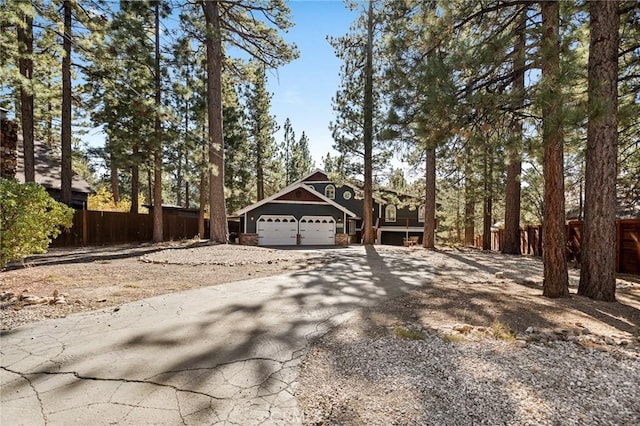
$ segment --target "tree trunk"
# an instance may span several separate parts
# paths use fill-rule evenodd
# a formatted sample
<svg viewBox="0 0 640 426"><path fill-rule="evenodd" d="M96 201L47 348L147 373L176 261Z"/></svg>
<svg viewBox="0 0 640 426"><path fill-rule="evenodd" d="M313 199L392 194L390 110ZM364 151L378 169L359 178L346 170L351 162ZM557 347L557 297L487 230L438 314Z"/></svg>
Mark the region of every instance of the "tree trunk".
<svg viewBox="0 0 640 426"><path fill-rule="evenodd" d="M375 240L375 236L373 218L373 193L372 162L373 140L373 1L369 0L368 6L367 25L367 35L366 58L364 72L365 76L364 91L364 124L363 133L364 155L364 185L363 244L368 245L374 244Z"/></svg>
<svg viewBox="0 0 640 426"><path fill-rule="evenodd" d="M543 230L542 234L544 275L543 286L543 295L550 298L569 297L568 278L565 251L566 240L564 191L562 106L560 72L559 1L542 1L543 36L541 48L542 54L542 85L545 96L542 109L543 124L544 170Z"/></svg>
<svg viewBox="0 0 640 426"><path fill-rule="evenodd" d="M138 196L140 190L139 183L140 182L138 160L138 148L135 143L132 150L131 177L131 204L130 213L139 213L139 194ZM151 200L148 201L151 202Z"/></svg>
<svg viewBox="0 0 640 426"><path fill-rule="evenodd" d="M427 148L426 153L425 170L426 168L425 185L426 192L425 197L425 214L423 247L429 249L435 249L435 230L436 224L435 220L436 214L436 152L435 148Z"/></svg>
<svg viewBox="0 0 640 426"><path fill-rule="evenodd" d="M484 159L484 180L483 203L483 250L492 250L491 231L493 222L492 217L492 202L493 180L493 162L492 151L490 148L490 143L487 139L485 142Z"/></svg>
<svg viewBox="0 0 640 426"><path fill-rule="evenodd" d="M262 140L257 140L256 143L256 189L257 201L264 199L264 156L263 152L264 148ZM257 135L261 134L258 130ZM259 139L259 135L255 137Z"/></svg>
<svg viewBox="0 0 640 426"><path fill-rule="evenodd" d="M110 149L110 178L111 190L113 198L114 204L117 207L120 201L119 188L118 175L118 171L113 150Z"/></svg>
<svg viewBox="0 0 640 426"><path fill-rule="evenodd" d="M62 156L61 173L61 194L63 203L70 205L72 201L72 154L71 121L72 107L71 64L71 36L72 26L71 1L63 1L64 27L63 48L64 52L62 60L62 100L61 133L61 152Z"/></svg>
<svg viewBox="0 0 640 426"><path fill-rule="evenodd" d="M505 198L504 240L502 250L504 254L521 255L520 229L521 187L522 136L523 130L522 120L514 116L511 128L511 136L508 147L508 162L506 179ZM514 49L514 55L513 70L514 74L512 87L514 98L513 102L514 114L523 108L525 88L524 72L525 64L525 37L527 13L527 7L521 13L520 21L518 25Z"/></svg>
<svg viewBox="0 0 640 426"><path fill-rule="evenodd" d="M207 173L205 167L201 167L200 175L199 192L199 205L198 228L199 238L204 239L205 237L205 207L207 200ZM203 149L203 163L206 164L207 162L207 153L205 149Z"/></svg>
<svg viewBox="0 0 640 426"><path fill-rule="evenodd" d="M34 97L32 80L33 76L33 18L25 14L23 17L24 21L24 27L18 26L17 33L19 53L19 69L20 73L25 80L29 82L29 87L24 87L24 83L20 85L20 103L23 145L25 182L35 182L34 130Z"/></svg>
<svg viewBox="0 0 640 426"><path fill-rule="evenodd" d="M206 35L207 69L207 105L209 129L208 128L209 150L210 232L210 242L226 243L228 238L228 229L224 193L224 149L222 111L222 92L221 77L223 56L218 3L213 1L206 1L202 3L207 28Z"/></svg>
<svg viewBox="0 0 640 426"><path fill-rule="evenodd" d="M475 210L476 200L474 179L473 181L472 154L469 141L467 142L465 166L465 209L464 213L465 233L465 245L470 246L475 246Z"/></svg>
<svg viewBox="0 0 640 426"><path fill-rule="evenodd" d="M155 96L154 145L154 198L153 221L153 242L157 243L163 241L163 219L162 196L162 139L160 118L161 100L160 50L159 21L159 1L155 1Z"/></svg>
<svg viewBox="0 0 640 426"><path fill-rule="evenodd" d="M617 90L618 66L619 26L618 1L599 2L594 0L590 5L590 38L588 76L588 94L589 116L587 135L585 197L585 215L581 255L581 270L578 294L605 301L615 301L616 280L615 275L615 232L618 127L617 122L618 95Z"/></svg>

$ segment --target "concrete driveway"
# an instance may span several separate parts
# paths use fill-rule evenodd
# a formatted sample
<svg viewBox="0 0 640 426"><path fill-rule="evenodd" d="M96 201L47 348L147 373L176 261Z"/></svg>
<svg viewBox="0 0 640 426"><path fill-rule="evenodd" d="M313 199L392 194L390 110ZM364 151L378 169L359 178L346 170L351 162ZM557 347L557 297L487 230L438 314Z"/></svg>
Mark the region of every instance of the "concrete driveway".
<svg viewBox="0 0 640 426"><path fill-rule="evenodd" d="M294 396L299 367L311 339L323 334L362 307L374 304L430 282L435 274L427 262L408 255L407 250L379 251L374 248L353 247L328 251L340 260L315 270L238 282L156 297L124 305L120 308L70 316L16 329L2 334L0 348L1 411L0 425L172 424L298 424L303 420Z"/></svg>

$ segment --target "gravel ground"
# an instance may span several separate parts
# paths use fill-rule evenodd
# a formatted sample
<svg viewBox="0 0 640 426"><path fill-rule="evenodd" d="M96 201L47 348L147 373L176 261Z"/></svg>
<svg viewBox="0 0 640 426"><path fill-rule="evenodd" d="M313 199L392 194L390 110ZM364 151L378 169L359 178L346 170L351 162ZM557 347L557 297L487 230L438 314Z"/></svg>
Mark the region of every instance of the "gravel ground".
<svg viewBox="0 0 640 426"><path fill-rule="evenodd" d="M640 355L637 350L618 348L607 350L585 348L570 342L534 344L519 349L513 343L497 340L451 342L437 335L427 333L421 341L390 335L372 338L363 336L352 323L325 337L308 355L303 366L298 397L304 412L304 423L312 425L479 425L636 425L640 423Z"/></svg>
<svg viewBox="0 0 640 426"><path fill-rule="evenodd" d="M540 297L542 269L540 259L444 249L437 252L416 249L376 246L377 255L367 259L375 270L384 270L386 252L424 259L438 278L421 289L360 313L313 344L304 360L296 392L306 425L470 425L481 424L534 425L639 425L640 419L640 282L635 276L618 279L617 303L599 302L573 295L570 299L552 300ZM0 273L0 329L7 330L31 322L104 308L116 309L120 304L160 294L305 269L335 260L335 252L306 252L226 245L210 246L193 241L167 244L55 250ZM26 304L25 297L43 297L46 303ZM577 270L570 271L572 294L576 291Z"/></svg>

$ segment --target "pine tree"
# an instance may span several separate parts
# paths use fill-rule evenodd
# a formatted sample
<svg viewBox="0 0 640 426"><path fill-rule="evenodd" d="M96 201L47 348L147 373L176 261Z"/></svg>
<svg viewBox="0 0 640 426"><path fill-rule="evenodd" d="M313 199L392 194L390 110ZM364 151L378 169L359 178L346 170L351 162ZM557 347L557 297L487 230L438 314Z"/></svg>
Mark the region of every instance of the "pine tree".
<svg viewBox="0 0 640 426"><path fill-rule="evenodd" d="M221 76L223 63L223 44L228 43L248 53L266 66L276 67L293 59L297 56L296 48L285 43L278 35L278 30L285 30L291 26L289 19L289 11L282 2L260 2L242 1L230 3L222 2L200 1L205 18L206 28L207 73L208 136L210 149L209 157L210 167L210 206L211 224L210 240L214 242L226 242L228 231L224 199L224 163L223 154L224 150L222 128ZM262 15L269 24L256 20L257 15ZM225 19L220 19L223 14Z"/></svg>
<svg viewBox="0 0 640 426"><path fill-rule="evenodd" d="M543 295L551 298L568 297L568 278L565 251L566 238L565 227L565 218L562 131L562 103L560 81L560 47L559 24L559 1L541 1L543 36L541 43L542 86L546 93L542 104L544 157L543 256L544 274Z"/></svg>
<svg viewBox="0 0 640 426"><path fill-rule="evenodd" d="M590 29L589 60L589 118L587 136L585 196L585 216L581 254L581 271L578 293L598 300L615 301L616 278L615 273L615 246L616 186L618 127L617 113L618 103L618 68L619 24L618 1L591 2L589 10L591 24Z"/></svg>
<svg viewBox="0 0 640 426"><path fill-rule="evenodd" d="M292 178L293 173L294 153L294 148L296 144L295 133L293 129L289 118L286 118L283 127L284 132L282 146L281 144L282 160L285 170L285 185L289 185L297 179Z"/></svg>
<svg viewBox="0 0 640 426"><path fill-rule="evenodd" d="M304 130L300 138L297 142L294 141L291 169L290 175L291 183L301 179L312 171L314 167L314 163L309 150L309 140Z"/></svg>
<svg viewBox="0 0 640 426"><path fill-rule="evenodd" d="M270 115L271 94L266 90L266 75L264 66L260 65L254 67L251 87L248 89L247 102L249 131L252 142L252 150L254 154L254 168L256 179L256 197L258 201L274 193L281 188L284 183L282 165L278 158L274 135L277 130L277 125L274 117Z"/></svg>
<svg viewBox="0 0 640 426"><path fill-rule="evenodd" d="M521 255L520 225L521 185L523 123L521 118L516 116L512 118L511 131L508 143L508 161L506 181L505 208L505 224L503 253ZM513 111L523 110L525 98L525 49L527 9L520 11L519 23L516 29L514 49L512 91L514 98Z"/></svg>
<svg viewBox="0 0 640 426"><path fill-rule="evenodd" d="M373 171L383 169L388 165L389 151L388 143L379 137L383 122L382 101L381 103L383 81L381 73L382 69L382 53L379 36L381 7L381 3L370 0L362 7L361 14L353 24L349 33L342 37L329 39L338 58L343 61L340 73L341 85L333 100L333 108L336 113L336 121L330 124L334 141L334 149L340 153L341 172L350 175L356 174L363 176L364 190L363 244L373 244L375 240L373 216ZM359 4L353 3L351 8L359 8Z"/></svg>

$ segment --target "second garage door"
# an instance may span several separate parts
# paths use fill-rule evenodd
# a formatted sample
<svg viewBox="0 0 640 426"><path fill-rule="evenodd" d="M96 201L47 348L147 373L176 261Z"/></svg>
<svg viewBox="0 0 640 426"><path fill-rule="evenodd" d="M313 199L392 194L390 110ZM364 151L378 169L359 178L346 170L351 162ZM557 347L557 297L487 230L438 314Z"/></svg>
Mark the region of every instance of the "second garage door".
<svg viewBox="0 0 640 426"><path fill-rule="evenodd" d="M260 246L291 245L296 245L296 241L298 226L296 219L292 216L261 215L257 222L258 243Z"/></svg>
<svg viewBox="0 0 640 426"><path fill-rule="evenodd" d="M300 244L303 245L335 245L335 219L330 216L303 216L299 222Z"/></svg>

